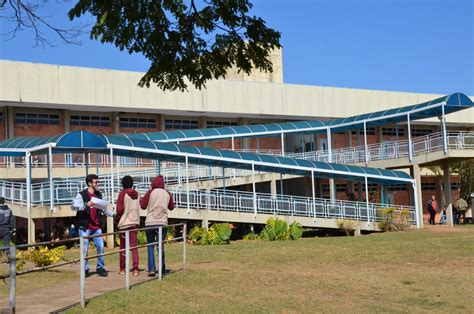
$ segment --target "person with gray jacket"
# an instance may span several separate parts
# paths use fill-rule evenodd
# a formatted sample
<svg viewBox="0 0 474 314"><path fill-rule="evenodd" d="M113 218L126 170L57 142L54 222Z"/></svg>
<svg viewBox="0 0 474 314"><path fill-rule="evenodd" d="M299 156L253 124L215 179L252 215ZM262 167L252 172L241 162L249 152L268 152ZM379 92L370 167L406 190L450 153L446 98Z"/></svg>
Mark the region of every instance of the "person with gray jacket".
<svg viewBox="0 0 474 314"><path fill-rule="evenodd" d="M5 251L8 256L10 243L12 236L15 231L15 217L12 211L8 206L4 204L5 202L5 198L0 196L0 237L3 241L3 247L9 247Z"/></svg>
<svg viewBox="0 0 474 314"><path fill-rule="evenodd" d="M171 193L165 189L165 186L163 176L159 175L152 182L151 187L140 201L141 209L147 209L147 216L145 222L145 227L157 227L150 229L146 229L147 243L155 243L159 241L159 227L162 226L162 236L163 242L166 238L167 230L166 226L168 225L168 210L174 210L174 202ZM155 245L158 252L158 245L154 244L152 245L148 245L148 276L155 276L156 270L154 253ZM162 261L162 266L163 274L166 274L165 257L164 250L163 248Z"/></svg>

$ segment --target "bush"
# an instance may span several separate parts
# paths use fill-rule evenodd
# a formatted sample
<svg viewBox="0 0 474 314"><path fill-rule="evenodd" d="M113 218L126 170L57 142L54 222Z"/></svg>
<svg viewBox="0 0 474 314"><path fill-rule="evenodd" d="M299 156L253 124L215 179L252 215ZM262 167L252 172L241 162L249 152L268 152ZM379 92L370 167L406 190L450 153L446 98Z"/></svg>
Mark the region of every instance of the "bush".
<svg viewBox="0 0 474 314"><path fill-rule="evenodd" d="M337 226L338 224L339 229L344 231L347 237L348 236L354 235L355 227L355 223L354 221L339 219L337 220L336 221Z"/></svg>
<svg viewBox="0 0 474 314"><path fill-rule="evenodd" d="M251 231L251 232L243 236L243 240L251 240L249 241L257 240L258 238L258 234L254 233L254 231Z"/></svg>
<svg viewBox="0 0 474 314"><path fill-rule="evenodd" d="M264 240L271 241L295 240L301 237L303 233L303 230L300 224L294 221L290 226L284 220L276 218L271 218L267 220L266 225L260 234L259 238Z"/></svg>
<svg viewBox="0 0 474 314"><path fill-rule="evenodd" d="M395 208L385 208L378 211L378 216L380 217L380 221L378 223L380 230L384 232L389 231L401 231L405 230L411 226L408 220L410 214L408 210L406 209L399 211Z"/></svg>
<svg viewBox="0 0 474 314"><path fill-rule="evenodd" d="M302 237L303 233L303 229L300 223L299 223L295 221L289 226L289 235L291 240L296 240Z"/></svg>
<svg viewBox="0 0 474 314"><path fill-rule="evenodd" d="M196 226L192 228L187 238L192 241L193 244L204 245L218 245L222 244L229 243L230 237L232 233L232 229L228 223L220 223L214 224L208 228L202 228L196 225Z"/></svg>
<svg viewBox="0 0 474 314"><path fill-rule="evenodd" d="M62 246L52 249L47 248L49 247L41 247L35 248L31 248L26 252L22 253L22 259L32 261L37 267L41 267L50 265L56 263L62 259L63 259L64 253L67 247Z"/></svg>

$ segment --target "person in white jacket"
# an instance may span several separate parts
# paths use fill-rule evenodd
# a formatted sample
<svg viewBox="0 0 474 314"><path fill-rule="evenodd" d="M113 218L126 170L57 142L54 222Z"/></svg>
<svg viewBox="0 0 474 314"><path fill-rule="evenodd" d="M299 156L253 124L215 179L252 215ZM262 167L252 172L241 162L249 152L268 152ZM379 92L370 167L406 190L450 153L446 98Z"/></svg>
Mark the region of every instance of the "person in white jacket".
<svg viewBox="0 0 474 314"><path fill-rule="evenodd" d="M93 174L86 175L87 188L77 194L73 201L71 208L76 212L76 225L78 228L79 236L97 236L92 239L97 250L97 254L104 254L104 242L101 236L102 232L101 228L102 218L103 215L113 217L114 215L113 210L105 210L97 208L92 200L92 198L102 199L102 195L99 191L99 179L97 175ZM103 277L107 277L108 273L105 269L104 257L100 256L97 260L97 265L96 270L99 275ZM86 258L88 254L89 238L85 238L84 245L84 251ZM85 263L85 273L86 277L90 276L88 259Z"/></svg>

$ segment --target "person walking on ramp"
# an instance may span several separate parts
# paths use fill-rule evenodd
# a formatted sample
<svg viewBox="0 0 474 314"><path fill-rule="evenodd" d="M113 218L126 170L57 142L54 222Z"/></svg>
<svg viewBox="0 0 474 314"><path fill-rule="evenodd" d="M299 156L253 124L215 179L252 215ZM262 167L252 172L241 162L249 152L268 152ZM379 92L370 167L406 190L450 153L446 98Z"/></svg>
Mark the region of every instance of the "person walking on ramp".
<svg viewBox="0 0 474 314"><path fill-rule="evenodd" d="M146 227L155 227L157 228L146 229L147 243L159 242L158 227L162 226L162 239L165 240L167 232L168 218L168 210L174 210L174 204L171 193L165 189L165 186L163 176L159 175L152 182L151 187L140 201L141 209L147 209L147 215L145 223ZM156 270L154 252L155 245L148 245L148 276L155 276ZM163 275L166 271L164 248L163 246L162 265ZM156 245L158 251L159 247Z"/></svg>

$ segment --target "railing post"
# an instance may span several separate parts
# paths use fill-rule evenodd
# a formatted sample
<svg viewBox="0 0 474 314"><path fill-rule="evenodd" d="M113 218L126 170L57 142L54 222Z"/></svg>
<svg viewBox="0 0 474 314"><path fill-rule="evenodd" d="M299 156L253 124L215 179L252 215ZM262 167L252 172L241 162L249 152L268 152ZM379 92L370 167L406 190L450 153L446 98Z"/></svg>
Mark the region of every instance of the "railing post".
<svg viewBox="0 0 474 314"><path fill-rule="evenodd" d="M186 260L187 254L186 249L187 231L187 225L185 222L183 225L182 237L183 235L183 270L186 270Z"/></svg>
<svg viewBox="0 0 474 314"><path fill-rule="evenodd" d="M85 255L84 238L82 235L80 238L80 303L82 308L84 309L85 307Z"/></svg>
<svg viewBox="0 0 474 314"><path fill-rule="evenodd" d="M189 216L190 212L190 201L189 184L189 167L188 154L186 154L185 157L185 161L186 179L186 186L187 204L187 213Z"/></svg>
<svg viewBox="0 0 474 314"><path fill-rule="evenodd" d="M16 310L16 246L14 245L10 245L9 258L10 265L9 266L9 272L10 270L9 279L9 313L13 314Z"/></svg>
<svg viewBox="0 0 474 314"><path fill-rule="evenodd" d="M369 205L369 195L368 180L367 176L364 177L365 181L365 185L366 201L367 218L367 221L370 223Z"/></svg>
<svg viewBox="0 0 474 314"><path fill-rule="evenodd" d="M255 219L257 216L257 200L256 191L255 176L255 172L254 161L252 159L252 181L253 199L254 217Z"/></svg>
<svg viewBox="0 0 474 314"><path fill-rule="evenodd" d="M158 258L158 277L160 281L162 280L163 276L163 269L162 265L163 261L163 246L162 229L163 227L161 226L158 228L159 232L158 236L159 240L158 247L159 248L158 253L159 257Z"/></svg>
<svg viewBox="0 0 474 314"><path fill-rule="evenodd" d="M445 109L445 104L443 101L442 106L442 110L441 121L442 125L443 141L444 153L447 154L448 154L448 143L446 126Z"/></svg>
<svg viewBox="0 0 474 314"><path fill-rule="evenodd" d="M126 230L125 235L125 282L126 290L130 290L129 279L129 275L130 263L129 259L130 249L130 231L128 230ZM119 233L119 237L121 236ZM123 253L124 252L120 253L123 254Z"/></svg>
<svg viewBox="0 0 474 314"><path fill-rule="evenodd" d="M412 162L413 156L413 147L412 143L411 128L410 117L410 113L408 113L407 116L407 122L408 130L407 128L408 134L408 141L409 157L409 161Z"/></svg>

